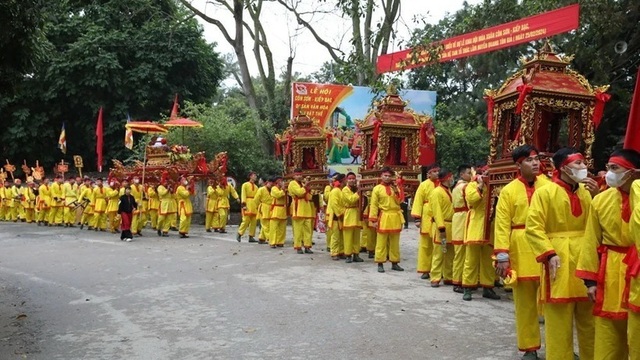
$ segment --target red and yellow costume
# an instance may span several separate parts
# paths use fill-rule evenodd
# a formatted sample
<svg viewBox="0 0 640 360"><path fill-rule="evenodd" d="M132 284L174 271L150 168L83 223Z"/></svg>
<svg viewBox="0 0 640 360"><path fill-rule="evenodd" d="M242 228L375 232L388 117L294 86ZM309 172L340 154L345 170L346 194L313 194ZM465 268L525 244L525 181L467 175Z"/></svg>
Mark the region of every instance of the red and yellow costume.
<svg viewBox="0 0 640 360"><path fill-rule="evenodd" d="M54 181L50 188L51 200L51 206L49 214L49 225L61 225L63 221L64 214L65 200L65 193L63 185L57 181Z"/></svg>
<svg viewBox="0 0 640 360"><path fill-rule="evenodd" d="M465 188L465 197L468 209L466 221L467 226L465 232L464 245L466 246L465 253L465 259L463 271L462 286L466 288L473 288L479 285L485 288L494 288L495 273L492 259L493 249L490 239L486 239L485 232L486 221L485 216L486 210L489 200L489 196L486 185L480 189L478 182L474 179Z"/></svg>
<svg viewBox="0 0 640 360"><path fill-rule="evenodd" d="M343 233L344 255L348 257L359 253L360 249L360 238L362 226L362 223L360 207L360 196L357 192L352 190L349 186L345 186L342 190L341 199L344 207L343 224Z"/></svg>
<svg viewBox="0 0 640 360"><path fill-rule="evenodd" d="M22 206L24 210L25 215L25 219L27 223L32 223L35 219L36 197L34 191L34 189L29 186L24 186L26 187L21 188L22 202Z"/></svg>
<svg viewBox="0 0 640 360"><path fill-rule="evenodd" d="M379 184L374 187L372 191L369 216L369 221L377 220L377 238L375 254L375 262L379 264L387 262L387 257L391 263L400 263L400 233L405 222L400 205L402 200L399 191L393 186L385 184Z"/></svg>
<svg viewBox="0 0 640 360"><path fill-rule="evenodd" d="M464 234L466 226L466 218L468 211L464 192L468 182L461 180L459 180L451 193L452 197L452 203L454 212L451 223L451 238L450 240L454 248L452 283L457 286L462 286L462 277L464 266L465 253Z"/></svg>
<svg viewBox="0 0 640 360"><path fill-rule="evenodd" d="M544 264L541 275L541 300L544 304L546 357L550 359L569 359L573 357L573 334L574 322L577 329L581 360L593 360L594 348L594 325L592 313L593 307L587 296L587 289L582 280L576 276L578 257L585 244L584 234L592 196L581 184L573 188L560 179L554 178L553 182L535 191L530 206L526 222L526 235L537 261ZM551 281L549 272L548 261L552 255L557 255L561 262L561 267L557 269L555 280Z"/></svg>
<svg viewBox="0 0 640 360"><path fill-rule="evenodd" d="M286 202L287 193L276 184L271 188L270 194L272 198L272 202L270 208L270 243L271 247L276 246L283 247L286 236L286 221L287 219Z"/></svg>
<svg viewBox="0 0 640 360"><path fill-rule="evenodd" d="M257 219L260 220L260 227L259 242L269 242L270 236L270 215L271 205L273 201L270 193L270 189L265 186L261 186L257 191L254 200L257 205L257 210L258 212Z"/></svg>
<svg viewBox="0 0 640 360"><path fill-rule="evenodd" d="M102 184L93 189L93 217L90 226L97 230L97 229L106 230L106 221L107 199L107 190Z"/></svg>
<svg viewBox="0 0 640 360"><path fill-rule="evenodd" d="M331 241L330 248L332 257L344 256L344 242L342 230L343 226L343 218L345 209L343 204L342 195L341 182L336 181L333 188L330 193L329 198L329 202L327 206L327 227L331 229Z"/></svg>
<svg viewBox="0 0 640 360"><path fill-rule="evenodd" d="M418 245L417 262L417 273L430 273L432 265L433 243L433 228L432 209L430 203L431 193L436 185L431 179L427 179L420 184L414 196L411 214L415 219L420 219L420 236Z"/></svg>
<svg viewBox="0 0 640 360"><path fill-rule="evenodd" d="M551 182L543 175L539 175L531 185L523 177L519 177L508 184L500 191L499 200L497 204L494 226L495 253L505 253L509 254L510 267L515 271L517 282L512 288L515 311L517 341L519 350L524 352L537 351L541 346L541 339L538 321L538 306L537 297L540 279L541 266L537 262L530 245L525 235L525 224L531 200L535 191Z"/></svg>
<svg viewBox="0 0 640 360"><path fill-rule="evenodd" d="M171 217L176 214L177 211L173 194L169 190L164 184L160 184L157 188L157 192L159 200L159 205L157 225L157 229L163 233L161 234L167 235L171 227Z"/></svg>
<svg viewBox="0 0 640 360"><path fill-rule="evenodd" d="M453 277L453 270L454 248L451 242L452 236L452 220L454 213L452 202L452 196L448 188L440 184L431 192L430 204L432 209L433 219L436 229L433 235L433 243L435 244L433 252L433 259L430 277L432 284L439 284L442 279L445 284L451 284ZM443 232L446 237L446 251L442 248L441 235ZM447 180L441 178L441 182Z"/></svg>
<svg viewBox="0 0 640 360"><path fill-rule="evenodd" d="M176 195L178 199L179 228L179 233L183 235L188 234L190 229L191 223L191 219L193 212L193 207L191 199L191 192L186 185L182 184L176 188Z"/></svg>
<svg viewBox="0 0 640 360"><path fill-rule="evenodd" d="M249 235L252 239L255 235L257 223L258 209L258 203L254 200L259 187L251 181L246 181L241 188L241 201L242 205L245 209L242 212L242 221L238 229L238 233L242 236L248 228L249 231Z"/></svg>
<svg viewBox="0 0 640 360"><path fill-rule="evenodd" d="M312 196L309 189L303 186L300 182L294 180L288 183L288 195L292 197L292 202L290 205L290 211L292 219L294 243L294 249L299 250L303 245L305 249L310 249L312 246L313 220L315 219L315 215L311 199Z"/></svg>
<svg viewBox="0 0 640 360"><path fill-rule="evenodd" d="M229 211L230 207L229 196L231 196L238 201L239 197L234 188L223 179L224 180L221 184L217 186L216 190L217 198L217 207L219 223L218 223L216 228L223 232L224 232L227 224Z"/></svg>
<svg viewBox="0 0 640 360"><path fill-rule="evenodd" d="M79 206L78 199L79 194L78 189L78 184L72 184L69 182L64 183L65 202L65 206L63 212L63 222L68 225L72 225L75 223L76 213L76 206Z"/></svg>

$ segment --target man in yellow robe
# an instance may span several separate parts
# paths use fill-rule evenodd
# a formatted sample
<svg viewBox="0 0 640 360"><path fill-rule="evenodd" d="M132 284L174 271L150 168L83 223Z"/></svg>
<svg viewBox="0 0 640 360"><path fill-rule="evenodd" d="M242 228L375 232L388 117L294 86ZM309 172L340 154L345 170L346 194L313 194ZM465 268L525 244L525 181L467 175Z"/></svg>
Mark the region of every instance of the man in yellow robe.
<svg viewBox="0 0 640 360"><path fill-rule="evenodd" d="M93 188L91 178L85 177L82 184L78 190L78 201L81 206L79 209L81 212L80 220L79 221L80 229L83 229L85 225L88 225L93 213L93 208L91 199L93 191Z"/></svg>
<svg viewBox="0 0 640 360"><path fill-rule="evenodd" d="M116 179L112 179L109 183L109 187L106 192L107 204L106 214L109 225L110 232L114 233L119 232L120 218L117 212L118 208L120 193L120 183Z"/></svg>
<svg viewBox="0 0 640 360"><path fill-rule="evenodd" d="M327 227L331 229L331 238L330 251L332 260L346 259L344 252L344 242L342 230L344 213L344 207L342 199L342 189L346 176L343 174L337 174L334 181L333 188L330 193L327 213Z"/></svg>
<svg viewBox="0 0 640 360"><path fill-rule="evenodd" d="M535 191L550 182L545 175L540 175L540 162L537 148L530 145L524 145L512 150L512 158L518 168L520 175L501 190L496 209L494 231L495 245L494 249L497 259L497 272L502 277L515 276L516 282L512 287L515 312L517 343L518 349L524 353L522 360L538 360L537 352L541 346L540 327L538 321L538 309L537 296L540 278L540 266L537 262L530 245L525 235L525 224L531 199Z"/></svg>
<svg viewBox="0 0 640 360"><path fill-rule="evenodd" d="M576 267L579 255L585 244L585 229L591 202L591 191L598 191L598 185L594 180L587 177L587 167L583 155L573 148L562 148L554 154L552 159L556 171L553 182L536 190L532 198L525 224L525 233L537 261L543 264L541 276L541 300L544 304L546 359L571 359L574 355L573 335L574 323L577 330L580 360L594 360L594 323L592 313L593 305L589 300L586 287L581 279L576 276Z"/></svg>
<svg viewBox="0 0 640 360"><path fill-rule="evenodd" d="M640 360L640 348L637 341L640 337L640 234L640 181L637 180L632 183L630 194L631 218L629 222L629 234L633 243L623 261L627 266L627 272L625 276L625 289L623 293L623 306L628 309L627 342L629 353L629 360Z"/></svg>
<svg viewBox="0 0 640 360"><path fill-rule="evenodd" d="M56 175L53 183L51 186L51 206L49 216L49 226L62 226L63 222L65 202L65 193L63 184L64 178L60 175Z"/></svg>
<svg viewBox="0 0 640 360"><path fill-rule="evenodd" d="M371 191L363 192L364 209L362 215L362 222L363 226L361 240L361 247L364 247L368 255L368 259L375 259L375 252L377 237L376 228L371 226L369 222L370 205Z"/></svg>
<svg viewBox="0 0 640 360"><path fill-rule="evenodd" d="M294 169L293 180L289 182L287 189L288 194L291 198L290 210L293 228L294 248L298 254L313 253L311 249L312 245L313 226L313 222L315 215L313 208L311 190L303 180L302 169ZM304 252L301 248L304 247Z"/></svg>
<svg viewBox="0 0 640 360"><path fill-rule="evenodd" d="M6 207L5 190L6 192L5 183L7 182L0 181L0 221L5 221L6 211L7 205Z"/></svg>
<svg viewBox="0 0 640 360"><path fill-rule="evenodd" d="M466 225L466 218L468 210L465 199L464 193L466 186L471 179L471 166L467 165L460 165L458 168L458 180L455 186L451 192L452 196L452 202L454 213L452 220L452 227L451 242L454 248L453 271L453 277L452 282L454 286L453 291L459 293L463 293L462 282L462 276L463 272L465 255L464 236Z"/></svg>
<svg viewBox="0 0 640 360"><path fill-rule="evenodd" d="M415 221L416 226L420 229L420 236L418 244L417 263L417 272L422 274L421 279L430 279L430 273L432 265L433 249L433 239L434 233L433 228L432 209L429 203L433 189L438 185L438 179L439 167L433 166L428 170L427 174L428 178L420 184L414 196L411 214Z"/></svg>
<svg viewBox="0 0 640 360"><path fill-rule="evenodd" d="M218 196L217 206L219 222L217 230L221 233L227 233L226 228L228 217L230 207L229 196L232 196L235 200L239 202L239 197L236 191L232 185L227 182L226 178L222 178L221 183L217 186L216 190L217 198Z"/></svg>
<svg viewBox="0 0 640 360"><path fill-rule="evenodd" d="M14 222L20 220L24 221L24 212L22 202L23 197L21 189L22 189L22 184L21 179L15 179L14 184L9 190L11 194L13 201L12 207L10 208L12 213L11 217Z"/></svg>
<svg viewBox="0 0 640 360"><path fill-rule="evenodd" d="M271 248L283 247L284 245L286 234L286 229L287 213L286 208L287 196L284 189L285 187L282 177L276 177L274 180L274 184L271 188L270 195L272 198L272 202L270 206L270 241L269 243Z"/></svg>
<svg viewBox="0 0 640 360"><path fill-rule="evenodd" d="M36 203L36 185L33 180L29 179L27 182L27 186L21 187L22 201L22 205L24 210L25 216L25 221L28 223L33 223L36 219L35 215Z"/></svg>
<svg viewBox="0 0 640 360"><path fill-rule="evenodd" d="M359 255L360 249L360 233L362 228L362 224L360 202L360 195L357 186L357 181L355 173L349 172L346 176L346 185L342 190L342 203L344 207L343 224L343 237L344 251L346 258L346 263L359 262L363 262Z"/></svg>
<svg viewBox="0 0 640 360"><path fill-rule="evenodd" d="M270 215L271 205L273 200L270 193L273 183L273 179L268 179L257 191L254 200L257 205L257 210L258 214L257 217L260 222L260 233L258 239L258 244L265 244L269 242L270 236Z"/></svg>
<svg viewBox="0 0 640 360"><path fill-rule="evenodd" d="M156 190L159 200L159 205L157 225L157 232L158 236L167 237L171 226L171 217L176 214L175 201L172 187L168 183L166 179L162 179Z"/></svg>
<svg viewBox="0 0 640 360"><path fill-rule="evenodd" d="M466 247L465 252L465 259L463 273L462 285L464 289L463 300L468 301L472 301L472 289L480 285L483 289L482 297L490 299L497 300L501 298L493 290L494 286L495 274L492 257L493 251L491 240L487 238L486 231L486 211L490 198L486 184L486 178L488 174L488 168L486 165L480 167L476 176L465 188L465 198L468 209L464 242Z"/></svg>
<svg viewBox="0 0 640 360"><path fill-rule="evenodd" d="M623 295L626 284L623 280L627 271L627 266L623 261L629 250L634 244L629 232L629 224L631 213L629 194L633 181L638 178L638 173L634 170L640 168L640 154L634 150L622 149L614 152L609 159L605 179L609 188L597 196L592 200L586 224L584 243L578 259L576 275L583 280L588 289L588 296L594 304L595 328L594 358L611 360L618 359L627 359L629 355L629 346L631 339L627 339L628 319L627 311L623 306ZM634 346L638 346L637 339L633 339Z"/></svg>
<svg viewBox="0 0 640 360"><path fill-rule="evenodd" d="M206 212L205 219L205 226L206 232L211 232L212 228L217 232L219 231L219 224L217 208L218 196L217 198L216 188L217 186L214 180L210 180L206 192L206 203L205 208Z"/></svg>
<svg viewBox="0 0 640 360"><path fill-rule="evenodd" d="M323 193L322 199L325 215L325 220L326 230L325 234L326 244L326 252L330 252L331 250L332 229L328 225L329 219L328 212L329 208L328 205L329 203L331 190L333 189L333 185L335 178L338 174L336 172L329 180L329 184L325 186Z"/></svg>
<svg viewBox="0 0 640 360"><path fill-rule="evenodd" d="M96 179L96 180L96 186L93 190L93 218L91 223L90 221L90 229L91 227L96 231L106 231L106 215L108 200L107 195L108 189L104 186L101 178Z"/></svg>
<svg viewBox="0 0 640 360"><path fill-rule="evenodd" d="M179 234L180 238L189 238L188 234L190 229L191 223L191 219L193 212L193 207L191 199L192 193L189 188L189 182L184 176L180 180L180 185L176 188L176 193L178 200L179 228Z"/></svg>
<svg viewBox="0 0 640 360"><path fill-rule="evenodd" d="M256 172L250 172L248 181L242 184L241 191L242 221L238 229L237 240L239 243L247 228L249 231L249 242L252 243L258 242L255 239L258 211L258 204L254 199L259 188L256 184L257 176Z"/></svg>
<svg viewBox="0 0 640 360"><path fill-rule="evenodd" d="M78 186L74 177L70 177L67 182L64 183L65 202L65 206L63 212L63 222L66 227L75 227L76 210L76 206L79 206L78 197Z"/></svg>
<svg viewBox="0 0 640 360"><path fill-rule="evenodd" d="M150 223L153 230L158 230L158 220L160 205L160 200L157 191L156 187L148 185L146 185L147 187L146 191L148 200L148 214Z"/></svg>
<svg viewBox="0 0 640 360"><path fill-rule="evenodd" d="M374 187L371 198L369 218L369 223L376 227L377 235L377 240L375 254L375 261L378 265L378 272L382 273L385 272L383 264L389 260L392 264L392 270L399 271L405 270L397 264L400 262L400 236L404 223L404 217L400 205L403 200L401 192L395 184L393 176L393 171L389 168L383 168L381 172L381 177L382 183Z"/></svg>
<svg viewBox="0 0 640 360"><path fill-rule="evenodd" d="M452 242L452 220L454 213L452 202L452 196L449 190L453 183L453 176L451 172L445 169L441 169L439 173L438 185L431 193L431 197L429 201L432 209L433 221L437 231L434 233L433 240L434 245L432 265L430 276L431 282L431 287L439 287L442 280L446 284L452 284L453 274L453 270L454 248Z"/></svg>

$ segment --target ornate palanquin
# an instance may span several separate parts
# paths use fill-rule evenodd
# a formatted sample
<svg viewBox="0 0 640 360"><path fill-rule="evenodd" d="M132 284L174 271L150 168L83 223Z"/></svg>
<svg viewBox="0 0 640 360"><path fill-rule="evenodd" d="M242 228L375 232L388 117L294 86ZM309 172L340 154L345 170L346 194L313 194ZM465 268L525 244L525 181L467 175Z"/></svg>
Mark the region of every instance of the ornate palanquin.
<svg viewBox="0 0 640 360"><path fill-rule="evenodd" d="M408 102L404 102L393 87L387 91L387 95L381 100L374 103L374 109L370 111L363 121L355 121L357 125L363 133L364 141L361 165L359 171L362 177L360 184L361 190L367 192L380 182L380 172L382 168L389 167L398 173L403 179L405 193L413 195L420 182L418 178L421 168L419 161L419 144L426 141L432 120L430 116L417 114L412 110L406 108Z"/></svg>
<svg viewBox="0 0 640 360"><path fill-rule="evenodd" d="M305 180L310 187L314 195L322 193L327 183L328 173L326 152L327 150L327 134L324 129L320 127L318 122L312 119L305 114L301 113L290 121L290 126L280 135L276 135L276 155L282 155L283 161L283 166L285 178L292 178L294 170L298 168L302 170Z"/></svg>
<svg viewBox="0 0 640 360"><path fill-rule="evenodd" d="M490 151L488 162L490 170L489 181L489 188L492 195L492 203L488 210L492 213L493 206L501 188L517 176L517 169L511 158L512 149L524 144L532 144L539 149L543 165L549 173L553 170L550 158L556 150L564 146L575 147L583 152L590 168L593 164L592 149L594 138L594 129L601 120L604 105L611 95L605 94L609 86L593 87L585 77L568 67L574 56L564 56L556 54L548 42L530 59L521 58L522 68L510 77L496 90L485 90L485 98L488 104L488 124L491 131Z"/></svg>

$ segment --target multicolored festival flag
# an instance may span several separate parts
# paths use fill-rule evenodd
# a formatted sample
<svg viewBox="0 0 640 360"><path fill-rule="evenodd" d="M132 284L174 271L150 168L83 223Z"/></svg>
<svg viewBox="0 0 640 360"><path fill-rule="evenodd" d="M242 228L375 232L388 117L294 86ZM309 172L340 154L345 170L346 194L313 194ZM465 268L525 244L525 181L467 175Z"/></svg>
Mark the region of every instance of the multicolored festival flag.
<svg viewBox="0 0 640 360"><path fill-rule="evenodd" d="M131 129L125 127L125 136L124 140L125 146L127 149L132 150L134 145L133 132ZM127 114L127 122L128 124L131 120L129 114Z"/></svg>
<svg viewBox="0 0 640 360"><path fill-rule="evenodd" d="M58 142L58 147L64 155L67 151L66 134L65 127L65 123L63 122L61 131Z"/></svg>

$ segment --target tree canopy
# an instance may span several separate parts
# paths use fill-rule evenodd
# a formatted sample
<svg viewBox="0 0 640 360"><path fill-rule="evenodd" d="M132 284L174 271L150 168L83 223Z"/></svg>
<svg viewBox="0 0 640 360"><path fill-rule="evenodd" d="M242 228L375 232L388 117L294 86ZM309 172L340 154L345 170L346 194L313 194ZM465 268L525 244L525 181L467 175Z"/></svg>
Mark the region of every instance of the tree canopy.
<svg viewBox="0 0 640 360"><path fill-rule="evenodd" d="M43 164L51 164L62 155L54 151L62 124L65 123L68 146L68 160L73 153L82 155L88 168L93 169L95 165L95 124L99 107L104 107L105 160L127 157L125 146L115 146L123 143L124 123L128 113L134 119L158 119L161 113L169 113L175 93L194 102L209 103L213 100L222 77L222 63L215 51L215 44L206 43L202 35L202 29L193 16L171 0L108 0L102 1L72 0L47 3L43 12L47 15L44 21L42 45L48 50L35 60L31 73L24 72L13 93L0 107L3 117L0 127L0 151L6 158L25 159L31 162L38 158Z"/></svg>

